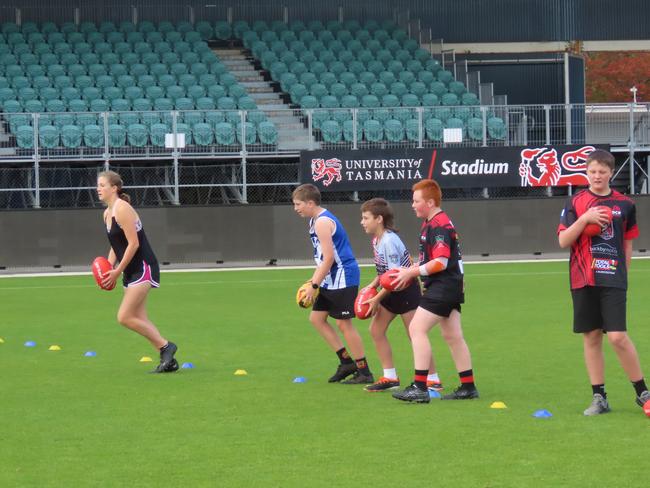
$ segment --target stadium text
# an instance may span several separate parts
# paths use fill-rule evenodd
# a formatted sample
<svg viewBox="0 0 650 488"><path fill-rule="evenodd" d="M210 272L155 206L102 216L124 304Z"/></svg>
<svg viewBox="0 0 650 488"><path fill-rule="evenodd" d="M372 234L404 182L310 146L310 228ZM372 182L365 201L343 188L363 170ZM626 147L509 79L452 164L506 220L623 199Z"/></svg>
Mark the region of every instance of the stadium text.
<svg viewBox="0 0 650 488"><path fill-rule="evenodd" d="M476 159L474 163L458 163L455 161L446 160L442 162L442 168L441 175L479 175L502 174L508 174L509 164L507 163L487 163L482 159Z"/></svg>

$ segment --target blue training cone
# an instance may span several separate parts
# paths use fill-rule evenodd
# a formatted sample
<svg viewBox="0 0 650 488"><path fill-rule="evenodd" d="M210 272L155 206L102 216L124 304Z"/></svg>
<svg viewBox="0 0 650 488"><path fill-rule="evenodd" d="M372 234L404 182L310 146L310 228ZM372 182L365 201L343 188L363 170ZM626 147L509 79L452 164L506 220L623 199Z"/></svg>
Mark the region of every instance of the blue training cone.
<svg viewBox="0 0 650 488"><path fill-rule="evenodd" d="M86 357L94 357L98 354L94 351L88 351L84 353L85 358Z"/></svg>
<svg viewBox="0 0 650 488"><path fill-rule="evenodd" d="M542 409L540 410L538 410L533 413L533 416L537 418L549 418L553 416L548 410Z"/></svg>
<svg viewBox="0 0 650 488"><path fill-rule="evenodd" d="M441 394L437 391L432 389L429 389L428 393L430 398L441 398Z"/></svg>
<svg viewBox="0 0 650 488"><path fill-rule="evenodd" d="M190 362L186 362L182 364L181 368L186 369L193 369L194 367L193 363Z"/></svg>
<svg viewBox="0 0 650 488"><path fill-rule="evenodd" d="M28 341L24 343L25 348L26 347L35 347L36 345L37 344L33 341Z"/></svg>
<svg viewBox="0 0 650 488"><path fill-rule="evenodd" d="M301 376L293 379L293 383L303 383L307 382L307 379L305 377L301 377Z"/></svg>

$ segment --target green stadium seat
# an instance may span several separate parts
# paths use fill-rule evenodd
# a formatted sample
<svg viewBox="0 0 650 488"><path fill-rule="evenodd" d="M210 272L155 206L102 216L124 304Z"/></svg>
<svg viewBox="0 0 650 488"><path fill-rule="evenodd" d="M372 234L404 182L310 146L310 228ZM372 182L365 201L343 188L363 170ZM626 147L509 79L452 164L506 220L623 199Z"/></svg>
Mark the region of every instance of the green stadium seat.
<svg viewBox="0 0 650 488"><path fill-rule="evenodd" d="M358 108L360 105L359 99L353 95L344 95L341 99L341 107L348 108Z"/></svg>
<svg viewBox="0 0 650 488"><path fill-rule="evenodd" d="M447 85L453 80L453 75L454 74L449 71L445 70L441 70L437 72L437 80Z"/></svg>
<svg viewBox="0 0 650 488"><path fill-rule="evenodd" d="M206 123L198 123L193 126L193 130L194 140L197 145L204 146L208 146L214 143L214 133L211 126Z"/></svg>
<svg viewBox="0 0 650 488"><path fill-rule="evenodd" d="M458 96L459 98L466 90L464 85L462 82L453 80L455 81L449 81L448 88L449 92L454 94Z"/></svg>
<svg viewBox="0 0 650 488"><path fill-rule="evenodd" d="M391 94L401 98L402 97L408 93L408 89L405 84L400 81L397 81L391 85L390 86L390 90Z"/></svg>
<svg viewBox="0 0 650 488"><path fill-rule="evenodd" d="M216 84L215 85L211 85L208 89L207 95L213 99L213 100L217 100L222 97L226 96L226 92L225 88L220 85Z"/></svg>
<svg viewBox="0 0 650 488"><path fill-rule="evenodd" d="M415 95L411 93L407 93L404 95L402 95L402 106L405 107L418 107L420 104L420 99Z"/></svg>
<svg viewBox="0 0 650 488"><path fill-rule="evenodd" d="M319 107L319 103L318 99L314 96L310 95L304 95L300 100L300 106L305 109L312 109L317 108Z"/></svg>
<svg viewBox="0 0 650 488"><path fill-rule="evenodd" d="M347 142L353 143L354 139L354 132L355 132L353 120L347 120L343 122L343 139ZM357 123L356 128L356 138L357 142L362 141L363 133L361 124Z"/></svg>
<svg viewBox="0 0 650 488"><path fill-rule="evenodd" d="M34 145L34 134L32 126L28 125L21 125L13 132L15 133L17 146L22 149L33 149Z"/></svg>
<svg viewBox="0 0 650 488"><path fill-rule="evenodd" d="M382 140L384 136L382 124L379 121L370 119L365 121L363 125L363 130L365 139L370 142L378 142Z"/></svg>
<svg viewBox="0 0 650 488"><path fill-rule="evenodd" d="M463 133L463 139L465 136L465 125L463 121L462 120L455 117L451 117L445 122L445 127L448 128L461 129Z"/></svg>
<svg viewBox="0 0 650 488"><path fill-rule="evenodd" d="M268 145L277 145L277 141L278 135L275 125L271 122L265 121L267 122L261 122L258 126L258 135L261 143Z"/></svg>
<svg viewBox="0 0 650 488"><path fill-rule="evenodd" d="M443 139L443 132L444 126L443 122L439 119L435 118L430 118L426 120L424 125L426 134L428 139L432 141L441 142Z"/></svg>
<svg viewBox="0 0 650 488"><path fill-rule="evenodd" d="M434 94L440 98L441 97L448 92L447 88L445 84L439 81L434 81L430 84L429 88L430 92Z"/></svg>
<svg viewBox="0 0 650 488"><path fill-rule="evenodd" d="M126 141L127 133L126 128L119 124L109 124L108 129L108 141L110 147L122 147L126 146Z"/></svg>
<svg viewBox="0 0 650 488"><path fill-rule="evenodd" d="M60 146L60 133L58 128L52 125L45 125L40 127L38 132L39 138L39 146L45 149L50 149L55 148Z"/></svg>
<svg viewBox="0 0 650 488"><path fill-rule="evenodd" d="M32 113L37 113L44 112L45 110L43 105L41 101L39 100L28 100L23 104L25 111L25 112Z"/></svg>
<svg viewBox="0 0 650 488"><path fill-rule="evenodd" d="M441 103L442 105L451 106L455 106L459 104L458 96L452 93L446 93L442 95L441 99Z"/></svg>
<svg viewBox="0 0 650 488"><path fill-rule="evenodd" d="M435 106L439 105L439 99L435 94L431 93L424 93L421 98L422 102L422 106L428 107Z"/></svg>
<svg viewBox="0 0 650 488"><path fill-rule="evenodd" d="M90 100L90 110L93 112L105 112L110 110L110 106L107 100L98 98L96 99Z"/></svg>
<svg viewBox="0 0 650 488"><path fill-rule="evenodd" d="M409 91L420 99L428 92L427 86L423 83L419 81L415 81L410 84Z"/></svg>
<svg viewBox="0 0 650 488"><path fill-rule="evenodd" d="M197 109L200 110L214 110L216 107L216 105L213 98L203 96L205 97L200 97L196 99L195 100L195 104Z"/></svg>
<svg viewBox="0 0 650 488"><path fill-rule="evenodd" d="M80 98L74 98L68 101L68 110L71 112L84 112L88 111L88 102Z"/></svg>
<svg viewBox="0 0 650 488"><path fill-rule="evenodd" d="M161 123L155 123L150 126L150 137L152 145L159 147L165 147L165 135L169 132L167 126Z"/></svg>
<svg viewBox="0 0 650 488"><path fill-rule="evenodd" d="M61 140L64 147L69 148L77 148L81 146L82 142L82 129L76 125L69 124L61 127Z"/></svg>
<svg viewBox="0 0 650 488"><path fill-rule="evenodd" d="M365 84L361 83L355 83L350 86L350 94L360 99L361 99L365 96L370 94L369 93L368 89Z"/></svg>
<svg viewBox="0 0 650 488"><path fill-rule="evenodd" d="M254 144L257 139L257 132L256 128L254 124L250 122L246 122L243 124L238 124L236 132L237 141L241 144L244 138L247 145Z"/></svg>
<svg viewBox="0 0 650 488"><path fill-rule="evenodd" d="M129 111L131 108L131 104L129 100L122 98L115 98L117 99L112 99L110 102L112 111L116 111L123 112Z"/></svg>
<svg viewBox="0 0 650 488"><path fill-rule="evenodd" d="M401 142L404 138L405 134L404 131L404 127L400 120L393 119L389 119L384 122L384 131L386 139L390 142Z"/></svg>
<svg viewBox="0 0 650 488"><path fill-rule="evenodd" d="M232 27L228 22L224 21L216 21L214 28L215 37L220 40L227 40L231 38L233 34Z"/></svg>
<svg viewBox="0 0 650 488"><path fill-rule="evenodd" d="M47 112L62 112L66 111L66 104L62 101L58 99L52 99L46 102L46 108Z"/></svg>
<svg viewBox="0 0 650 488"><path fill-rule="evenodd" d="M215 132L216 140L217 144L224 145L234 145L236 139L235 130L233 125L227 122L222 122L215 125Z"/></svg>
<svg viewBox="0 0 650 488"><path fill-rule="evenodd" d="M340 100L341 99L348 94L349 94L349 91L345 84L339 83L333 83L329 88L329 93L333 96Z"/></svg>
<svg viewBox="0 0 650 488"><path fill-rule="evenodd" d="M233 110L237 108L236 100L230 97L222 97L217 100L217 106L219 110Z"/></svg>
<svg viewBox="0 0 650 488"><path fill-rule="evenodd" d="M503 119L496 117L490 117L487 121L487 130L490 138L497 140L505 140L507 132Z"/></svg>
<svg viewBox="0 0 650 488"><path fill-rule="evenodd" d="M83 127L87 125L94 125L103 124L103 118L97 116L97 114L85 112L76 114L76 125Z"/></svg>
<svg viewBox="0 0 650 488"><path fill-rule="evenodd" d="M128 125L127 133L127 138L130 145L136 147L143 147L147 145L148 141L148 131L146 126L138 123Z"/></svg>
<svg viewBox="0 0 650 488"><path fill-rule="evenodd" d="M472 140L477 141L482 141L483 137L483 123L481 119L473 117L467 120L467 131L468 135Z"/></svg>
<svg viewBox="0 0 650 488"><path fill-rule="evenodd" d="M419 121L416 119L407 119L404 126L407 140L414 142L419 142Z"/></svg>
<svg viewBox="0 0 650 488"><path fill-rule="evenodd" d="M476 105L480 105L480 102L477 96L473 93L469 92L466 92L461 95L461 103L464 105L469 105L471 106Z"/></svg>

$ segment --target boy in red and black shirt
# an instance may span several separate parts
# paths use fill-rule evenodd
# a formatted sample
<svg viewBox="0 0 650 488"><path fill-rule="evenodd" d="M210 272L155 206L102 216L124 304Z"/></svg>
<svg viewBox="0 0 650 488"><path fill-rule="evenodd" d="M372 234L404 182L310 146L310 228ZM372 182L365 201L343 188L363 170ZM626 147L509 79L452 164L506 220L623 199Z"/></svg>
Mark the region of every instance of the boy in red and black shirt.
<svg viewBox="0 0 650 488"><path fill-rule="evenodd" d="M443 400L473 399L479 397L478 391L475 387L470 352L463 336L461 325L461 305L464 301L463 268L461 252L456 231L448 216L441 210L441 191L439 185L432 179L421 181L413 186L413 208L417 216L424 219L420 236L420 264L407 268L402 268L393 283L399 288L403 287L412 279L421 277L425 290L409 327L414 354L415 372L414 382L403 391L396 392L392 395L400 400L427 404L430 400L426 384L428 368L432 355L431 347L427 333L436 325L440 324L442 334L449 347L462 383L453 393L443 396Z"/></svg>
<svg viewBox="0 0 650 488"><path fill-rule="evenodd" d="M592 386L593 402L583 413L588 416L602 414L610 411L604 384L604 358L602 348L604 332L635 389L638 404L642 406L650 397L644 380L636 350L626 331L626 309L627 271L631 262L632 240L639 236L634 201L609 187L609 183L615 167L614 157L605 150L594 150L587 159L587 175L591 186L569 198L562 212L558 229L559 243L562 248L571 246L570 259L570 282L574 312L573 331L583 334L585 362ZM600 226L600 233L590 238L584 231L591 224ZM607 211L602 207L609 207L612 218L610 222Z"/></svg>

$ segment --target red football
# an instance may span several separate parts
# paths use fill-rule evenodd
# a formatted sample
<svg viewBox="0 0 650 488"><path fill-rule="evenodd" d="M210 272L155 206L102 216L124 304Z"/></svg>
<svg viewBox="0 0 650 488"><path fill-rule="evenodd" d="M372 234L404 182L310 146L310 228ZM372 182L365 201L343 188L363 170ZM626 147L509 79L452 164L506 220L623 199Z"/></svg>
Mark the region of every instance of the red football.
<svg viewBox="0 0 650 488"><path fill-rule="evenodd" d="M389 291L396 291L396 289L392 282L395 278L396 275L400 270L396 268L389 270L380 276L380 283L381 287ZM406 287L410 284L412 280L409 280L402 289Z"/></svg>
<svg viewBox="0 0 650 488"><path fill-rule="evenodd" d="M111 290L115 287L115 283L111 288L107 288L102 285L102 281L106 273L113 269L113 268L109 261L104 257L96 257L92 264L92 270L95 280L100 288L107 290Z"/></svg>
<svg viewBox="0 0 650 488"><path fill-rule="evenodd" d="M592 223L586 225L584 229L583 234L589 237L593 237L601 234L603 228L597 224ZM601 210L604 210L607 215L608 221L610 224L612 221L612 211L610 207L602 206L597 207Z"/></svg>
<svg viewBox="0 0 650 488"><path fill-rule="evenodd" d="M366 319L370 317L370 305L362 303L374 297L378 294L376 288L367 287L362 289L356 298L354 304L354 311L357 318L362 319Z"/></svg>
<svg viewBox="0 0 650 488"><path fill-rule="evenodd" d="M650 417L650 400L649 400L644 403L643 408L644 412L646 416Z"/></svg>

